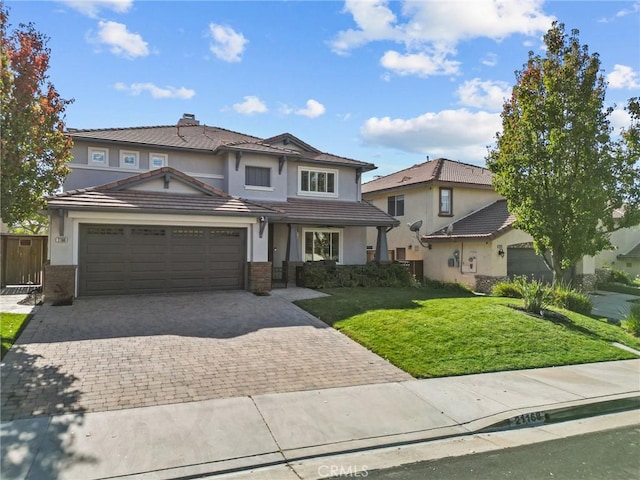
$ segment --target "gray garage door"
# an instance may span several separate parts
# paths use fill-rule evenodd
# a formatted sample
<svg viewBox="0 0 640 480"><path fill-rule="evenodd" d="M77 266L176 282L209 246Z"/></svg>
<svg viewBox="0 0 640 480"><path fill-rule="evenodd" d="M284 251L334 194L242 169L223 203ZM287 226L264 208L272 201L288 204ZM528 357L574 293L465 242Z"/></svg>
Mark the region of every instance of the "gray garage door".
<svg viewBox="0 0 640 480"><path fill-rule="evenodd" d="M80 225L79 261L79 295L129 294L234 289L243 289L246 252L246 235L244 229L233 229L194 227L107 225Z"/></svg>
<svg viewBox="0 0 640 480"><path fill-rule="evenodd" d="M507 273L510 278L523 275L529 278L534 278L549 283L553 281L553 273L548 269L541 256L537 255L533 248L520 248L508 247L507 252Z"/></svg>

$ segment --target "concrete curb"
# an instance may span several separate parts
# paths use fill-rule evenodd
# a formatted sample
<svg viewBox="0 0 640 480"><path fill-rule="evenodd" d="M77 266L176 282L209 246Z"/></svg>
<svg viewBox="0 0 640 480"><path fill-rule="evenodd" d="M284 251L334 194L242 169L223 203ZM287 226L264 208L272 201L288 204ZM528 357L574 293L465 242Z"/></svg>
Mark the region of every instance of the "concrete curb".
<svg viewBox="0 0 640 480"><path fill-rule="evenodd" d="M633 393L609 396L595 402L591 399L552 405L510 410L465 424L394 435L362 439L299 449L287 450L260 455L225 460L201 464L121 476L120 478L130 480L187 480L248 472L260 469L286 466L291 464L322 460L332 457L373 452L384 449L397 448L438 441L449 440L494 432L503 432L511 430L519 430L598 416L635 410L640 410L640 396L637 392ZM540 412L542 417L541 421L529 421L518 425L514 419Z"/></svg>

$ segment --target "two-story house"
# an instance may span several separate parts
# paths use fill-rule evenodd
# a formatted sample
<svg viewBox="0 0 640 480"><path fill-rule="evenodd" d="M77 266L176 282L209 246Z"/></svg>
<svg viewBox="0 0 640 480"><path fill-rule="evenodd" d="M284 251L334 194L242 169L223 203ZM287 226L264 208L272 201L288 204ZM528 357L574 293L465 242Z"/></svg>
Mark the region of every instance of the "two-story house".
<svg viewBox="0 0 640 480"><path fill-rule="evenodd" d="M388 234L389 256L399 260L422 260L424 275L431 279L465 284L478 291L489 291L492 285L509 277L524 275L550 281L553 276L541 257L534 252L531 235L513 227L515 219L508 211L506 201L492 188L492 174L488 169L451 160L438 158L362 184L363 198L397 218L403 225ZM593 257L585 257L576 267L574 274L577 283L591 287L595 279ZM374 231L368 233L368 244L370 255L376 244ZM422 220L420 231L412 231L408 226Z"/></svg>
<svg viewBox="0 0 640 480"><path fill-rule="evenodd" d="M247 289L260 293L271 290L272 267L284 268L286 278L293 278L296 266L306 261L331 260L341 264L362 264L366 262L366 227L375 227L384 241L385 232L399 223L393 217L361 199L361 173L377 168L372 164L324 153L288 133L265 139L200 124L193 115L185 114L176 125L127 128L114 128L68 131L74 142L70 169L62 193L48 199L47 209L50 217L50 263L45 270L45 294L49 299L63 296L171 292L220 289Z"/></svg>

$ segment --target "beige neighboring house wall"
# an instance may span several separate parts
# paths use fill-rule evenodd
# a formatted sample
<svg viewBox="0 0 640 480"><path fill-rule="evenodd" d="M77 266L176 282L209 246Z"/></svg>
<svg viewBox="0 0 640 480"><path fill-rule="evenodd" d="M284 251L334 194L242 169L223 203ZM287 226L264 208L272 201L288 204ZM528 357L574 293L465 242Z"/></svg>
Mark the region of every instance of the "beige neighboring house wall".
<svg viewBox="0 0 640 480"><path fill-rule="evenodd" d="M601 252L595 256L595 268L609 268L626 272L632 276L640 276L640 257L627 258L623 258L628 254L640 244L640 225L636 226L615 231L611 234L610 241L617 248L614 250L608 250ZM618 256L624 256L619 259Z"/></svg>
<svg viewBox="0 0 640 480"><path fill-rule="evenodd" d="M414 233L409 230L408 225L419 220L423 222L420 234L425 234L446 226L502 197L494 191L490 184L490 177L486 169L445 159L436 159L372 181L363 185L363 199L371 203L378 208L388 213L388 197L404 195L404 215L394 217L400 221L400 225L392 230L387 235L389 250L397 254L398 249L405 249L407 260L422 260L425 255L425 248L420 245ZM453 215L448 216L439 215L440 188L448 188L452 190ZM376 229L368 228L367 233L367 245L375 248L377 233Z"/></svg>
<svg viewBox="0 0 640 480"><path fill-rule="evenodd" d="M511 276L523 274L548 279L550 274L540 257L536 257L532 244L533 239L529 234L513 228L514 218L508 211L506 201L492 189L491 174L487 169L439 158L381 178L363 185L363 197L382 210L387 210L387 201L390 196L404 195L404 215L395 217L400 221L400 226L388 233L388 249L395 252L405 247L407 260L424 260L424 277L435 280L464 284L478 291L488 292L494 284ZM586 257L575 267L576 283L588 290L592 288L595 281L595 263L593 257ZM451 215L440 215L440 191L443 187L451 189L453 210ZM420 231L421 246L414 233L409 230L408 225L420 219L423 223ZM368 231L367 245L375 245L375 232Z"/></svg>

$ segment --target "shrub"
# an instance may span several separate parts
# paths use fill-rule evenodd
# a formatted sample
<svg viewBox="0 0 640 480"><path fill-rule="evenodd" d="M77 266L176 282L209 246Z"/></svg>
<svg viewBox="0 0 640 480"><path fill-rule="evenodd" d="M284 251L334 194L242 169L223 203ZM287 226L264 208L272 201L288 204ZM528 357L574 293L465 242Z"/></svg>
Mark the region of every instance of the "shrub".
<svg viewBox="0 0 640 480"><path fill-rule="evenodd" d="M562 308L586 315L591 313L593 306L591 299L586 295L576 291L570 290L554 290L552 292L553 305Z"/></svg>
<svg viewBox="0 0 640 480"><path fill-rule="evenodd" d="M471 293L473 290L466 285L458 283L452 282L448 282L436 280L425 278L424 282L424 286L428 288L439 290L446 290L454 292L463 293Z"/></svg>
<svg viewBox="0 0 640 480"><path fill-rule="evenodd" d="M513 298L522 298L522 292L520 286L512 281L504 281L496 284L492 287L491 294L494 296Z"/></svg>
<svg viewBox="0 0 640 480"><path fill-rule="evenodd" d="M616 283L620 283L626 285L632 285L632 281L629 275L625 272L617 270L611 270L609 274L608 282Z"/></svg>
<svg viewBox="0 0 640 480"><path fill-rule="evenodd" d="M551 293L552 297L552 302L555 306L586 315L590 314L594 304L588 296L573 288L570 283L559 281L554 285Z"/></svg>
<svg viewBox="0 0 640 480"><path fill-rule="evenodd" d="M622 326L628 331L635 336L640 337L640 303L632 303L630 309L628 316L622 321Z"/></svg>
<svg viewBox="0 0 640 480"><path fill-rule="evenodd" d="M304 285L309 288L321 289L325 288L348 287L397 287L414 285L412 276L407 268L400 264L392 264L380 265L373 263L365 265L340 265L336 266L312 263L305 263L304 268Z"/></svg>
<svg viewBox="0 0 640 480"><path fill-rule="evenodd" d="M522 293L522 298L524 302L524 307L525 311L532 313L540 314L541 310L548 304L551 298L551 293L549 287L541 281L535 280L528 281L524 276L513 281L520 289Z"/></svg>

